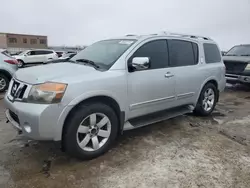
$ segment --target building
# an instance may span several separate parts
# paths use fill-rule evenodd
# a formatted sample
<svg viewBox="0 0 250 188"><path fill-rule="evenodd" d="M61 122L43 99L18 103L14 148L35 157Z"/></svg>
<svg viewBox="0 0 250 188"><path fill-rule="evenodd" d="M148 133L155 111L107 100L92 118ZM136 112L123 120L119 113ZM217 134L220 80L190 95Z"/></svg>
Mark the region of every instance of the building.
<svg viewBox="0 0 250 188"><path fill-rule="evenodd" d="M10 52L15 52L22 51L28 49L44 49L48 48L47 37L48 36L34 35L19 34L9 33L0 33L0 48L2 48L6 49Z"/></svg>

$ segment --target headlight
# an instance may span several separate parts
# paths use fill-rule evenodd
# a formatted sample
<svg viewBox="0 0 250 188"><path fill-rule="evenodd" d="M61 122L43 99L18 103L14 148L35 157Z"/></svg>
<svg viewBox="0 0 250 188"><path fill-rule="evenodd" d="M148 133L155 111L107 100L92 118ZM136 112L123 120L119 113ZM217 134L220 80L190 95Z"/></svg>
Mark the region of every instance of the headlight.
<svg viewBox="0 0 250 188"><path fill-rule="evenodd" d="M67 84L50 82L45 83L32 86L31 90L30 90L27 102L34 103L40 103L44 104L55 103L59 103L61 100L63 96L67 86Z"/></svg>
<svg viewBox="0 0 250 188"><path fill-rule="evenodd" d="M245 69L246 70L250 70L250 64L248 64Z"/></svg>

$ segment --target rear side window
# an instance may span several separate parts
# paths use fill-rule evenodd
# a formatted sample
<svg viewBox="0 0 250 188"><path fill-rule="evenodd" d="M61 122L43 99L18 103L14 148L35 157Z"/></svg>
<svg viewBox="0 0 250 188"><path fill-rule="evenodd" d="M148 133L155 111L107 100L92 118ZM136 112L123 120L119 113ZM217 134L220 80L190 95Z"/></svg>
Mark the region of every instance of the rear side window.
<svg viewBox="0 0 250 188"><path fill-rule="evenodd" d="M204 47L205 59L206 63L217 63L221 61L221 54L216 44L204 43L203 46Z"/></svg>
<svg viewBox="0 0 250 188"><path fill-rule="evenodd" d="M165 40L156 40L147 43L140 47L133 55L130 60L131 63L133 57L149 57L150 61L150 69L153 69L164 68L168 66L168 52L167 41Z"/></svg>
<svg viewBox="0 0 250 188"><path fill-rule="evenodd" d="M52 51L45 51L45 54L52 54L54 52Z"/></svg>
<svg viewBox="0 0 250 188"><path fill-rule="evenodd" d="M170 61L170 66L172 67L185 66L194 65L198 63L198 45L194 43L188 41L178 40L170 40L168 41L169 45Z"/></svg>

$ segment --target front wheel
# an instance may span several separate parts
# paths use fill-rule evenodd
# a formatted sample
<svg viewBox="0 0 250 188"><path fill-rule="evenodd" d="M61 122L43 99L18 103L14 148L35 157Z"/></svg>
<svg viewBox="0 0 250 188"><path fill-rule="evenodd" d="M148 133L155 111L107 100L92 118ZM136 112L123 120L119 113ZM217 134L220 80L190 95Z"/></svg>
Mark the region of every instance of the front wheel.
<svg viewBox="0 0 250 188"><path fill-rule="evenodd" d="M9 80L4 74L0 74L0 91L1 93L7 90L9 85Z"/></svg>
<svg viewBox="0 0 250 188"><path fill-rule="evenodd" d="M214 84L210 83L207 83L203 88L200 94L196 107L194 111L195 113L202 116L206 116L210 115L213 111L215 107L217 102L218 96L219 95L217 90Z"/></svg>
<svg viewBox="0 0 250 188"><path fill-rule="evenodd" d="M103 154L108 151L112 144L113 144L118 132L118 119L116 114L112 108L107 105L100 103L94 103L90 104L84 104L80 106L72 113L70 118L66 121L64 134L63 135L63 145L66 152L78 158L83 159L90 159L95 158Z"/></svg>

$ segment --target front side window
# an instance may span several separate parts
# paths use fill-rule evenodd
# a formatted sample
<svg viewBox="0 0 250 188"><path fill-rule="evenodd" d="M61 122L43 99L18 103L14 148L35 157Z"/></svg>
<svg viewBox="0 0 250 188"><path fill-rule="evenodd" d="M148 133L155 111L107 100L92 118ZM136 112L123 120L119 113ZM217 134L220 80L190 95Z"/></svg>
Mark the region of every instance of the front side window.
<svg viewBox="0 0 250 188"><path fill-rule="evenodd" d="M129 61L130 64L132 60L135 57L148 57L150 61L150 65L149 69L153 69L164 68L168 66L168 50L167 41L165 40L156 40L147 43L140 47L132 56Z"/></svg>
<svg viewBox="0 0 250 188"><path fill-rule="evenodd" d="M37 55L36 52L37 51L31 51L26 54L28 55Z"/></svg>
<svg viewBox="0 0 250 188"><path fill-rule="evenodd" d="M100 41L91 45L87 47L83 50L78 53L70 60L75 61L82 59L93 61L96 64L103 69L109 69L118 59L136 40L120 39L114 39L112 40L108 40Z"/></svg>
<svg viewBox="0 0 250 188"><path fill-rule="evenodd" d="M180 40L168 40L169 45L170 61L170 65L171 67L186 66L194 65L198 63L198 45L194 43L188 41Z"/></svg>
<svg viewBox="0 0 250 188"><path fill-rule="evenodd" d="M206 63L217 63L221 61L221 54L216 44L206 43L203 44L204 48L205 58Z"/></svg>

